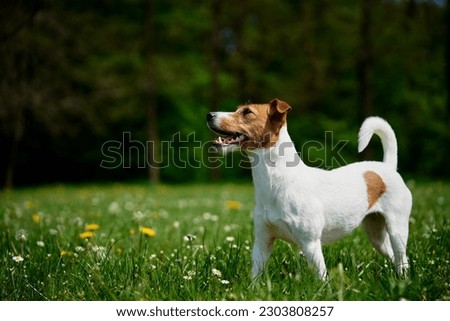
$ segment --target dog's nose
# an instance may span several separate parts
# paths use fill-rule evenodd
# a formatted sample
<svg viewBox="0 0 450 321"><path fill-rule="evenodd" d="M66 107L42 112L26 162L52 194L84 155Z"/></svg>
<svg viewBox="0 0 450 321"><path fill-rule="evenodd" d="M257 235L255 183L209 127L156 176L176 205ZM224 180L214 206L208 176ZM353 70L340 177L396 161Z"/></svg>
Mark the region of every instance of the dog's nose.
<svg viewBox="0 0 450 321"><path fill-rule="evenodd" d="M207 120L208 122L212 121L215 117L216 114L212 112L211 112L207 114Z"/></svg>

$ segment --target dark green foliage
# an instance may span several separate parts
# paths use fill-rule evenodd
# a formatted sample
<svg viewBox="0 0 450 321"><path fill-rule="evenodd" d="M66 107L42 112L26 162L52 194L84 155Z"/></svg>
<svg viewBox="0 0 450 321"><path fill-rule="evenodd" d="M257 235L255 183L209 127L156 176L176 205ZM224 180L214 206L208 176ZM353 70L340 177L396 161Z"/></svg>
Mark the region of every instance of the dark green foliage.
<svg viewBox="0 0 450 321"><path fill-rule="evenodd" d="M361 1L281 1L277 0L220 2L213 5L214 1L153 1L154 43L146 44L144 1L65 1L43 0L2 3L0 23L0 147L4 156L0 158L0 180L23 184L57 181L115 180L147 177L147 169L139 167L145 154L126 150L122 156L131 161L130 168L102 169L99 165L104 158L101 147L108 140L122 141L123 132L130 132L133 140L145 143L148 139L148 104L156 104L159 140L171 141L178 132L183 140L190 140L195 132L195 139L203 144L212 138L205 124L205 114L212 108L229 111L246 102L266 102L275 97L288 101L294 107L288 118L292 138L299 148L309 141L324 142L324 131L333 131L335 140L350 140L341 153L347 163L357 160L356 136L361 120L359 69L361 53L360 27L362 16ZM379 1L370 1L370 58L367 62L368 87L373 113L386 118L395 129L399 143L399 164L401 172L424 176L450 177L448 159L450 142L448 96L445 75L446 51L444 7L425 1ZM187 161L202 160L206 164L207 144L200 149L190 141L168 155L160 154L171 165L161 169L161 180L173 182L210 180L212 171L205 166L175 166L172 160L179 154ZM237 166L214 173L216 178L239 178L249 172ZM327 168L339 165L328 162L324 151L315 151L314 158L326 162L321 166ZM149 86L154 89L154 103L147 101ZM373 157L382 157L374 145Z"/></svg>

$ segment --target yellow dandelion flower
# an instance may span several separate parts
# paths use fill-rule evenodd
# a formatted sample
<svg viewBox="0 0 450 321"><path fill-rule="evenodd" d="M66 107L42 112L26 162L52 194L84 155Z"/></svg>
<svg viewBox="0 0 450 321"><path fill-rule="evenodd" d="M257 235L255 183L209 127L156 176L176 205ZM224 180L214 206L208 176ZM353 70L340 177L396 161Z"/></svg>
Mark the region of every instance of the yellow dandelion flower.
<svg viewBox="0 0 450 321"><path fill-rule="evenodd" d="M86 231L79 234L79 236L80 238L84 239L88 238L92 238L94 235L95 234L91 231Z"/></svg>
<svg viewBox="0 0 450 321"><path fill-rule="evenodd" d="M91 224L87 224L85 228L86 231L94 231L99 229L100 227L100 225L98 224L93 223Z"/></svg>
<svg viewBox="0 0 450 321"><path fill-rule="evenodd" d="M37 224L39 224L41 221L41 216L38 214L33 214L32 217L32 221Z"/></svg>
<svg viewBox="0 0 450 321"><path fill-rule="evenodd" d="M241 203L239 201L229 200L227 201L225 201L225 206L229 209L235 209L237 210L241 208Z"/></svg>
<svg viewBox="0 0 450 321"><path fill-rule="evenodd" d="M72 254L68 251L66 250L61 250L60 252L60 256L64 256Z"/></svg>
<svg viewBox="0 0 450 321"><path fill-rule="evenodd" d="M147 237L152 237L156 236L156 231L151 228L147 227L140 227L140 232L144 235L149 236Z"/></svg>

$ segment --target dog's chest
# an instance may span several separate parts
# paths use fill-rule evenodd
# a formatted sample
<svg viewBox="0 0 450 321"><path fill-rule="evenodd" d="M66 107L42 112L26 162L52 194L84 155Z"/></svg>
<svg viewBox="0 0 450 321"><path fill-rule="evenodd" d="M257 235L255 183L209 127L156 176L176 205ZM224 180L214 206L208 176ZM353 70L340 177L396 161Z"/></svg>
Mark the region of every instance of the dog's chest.
<svg viewBox="0 0 450 321"><path fill-rule="evenodd" d="M293 223L294 213L291 213L292 205L285 197L279 195L275 190L268 193L261 191L257 191L256 200L257 198L257 206L260 210L254 220L258 220L263 223L270 231L273 237L280 238L290 242L295 242L294 236L292 232Z"/></svg>
<svg viewBox="0 0 450 321"><path fill-rule="evenodd" d="M295 183L297 175L295 168L287 166L286 162L282 159L268 153L263 155L259 155L262 162L257 164L252 171L256 195L255 195L257 211L254 219L258 221L268 228L271 236L283 239L289 242L295 242L295 236L293 231L301 219L299 204L300 192Z"/></svg>

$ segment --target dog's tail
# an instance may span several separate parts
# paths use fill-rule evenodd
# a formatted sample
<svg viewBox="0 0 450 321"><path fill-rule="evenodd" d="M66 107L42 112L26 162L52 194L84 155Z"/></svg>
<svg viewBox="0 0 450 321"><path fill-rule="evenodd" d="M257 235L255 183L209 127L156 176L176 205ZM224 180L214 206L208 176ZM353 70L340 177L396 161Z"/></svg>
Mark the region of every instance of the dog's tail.
<svg viewBox="0 0 450 321"><path fill-rule="evenodd" d="M362 152L367 146L373 135L374 134L378 135L381 138L384 154L383 162L391 166L395 170L397 170L397 142L395 134L391 126L383 119L379 117L368 117L363 123L360 129L358 136L358 152Z"/></svg>

